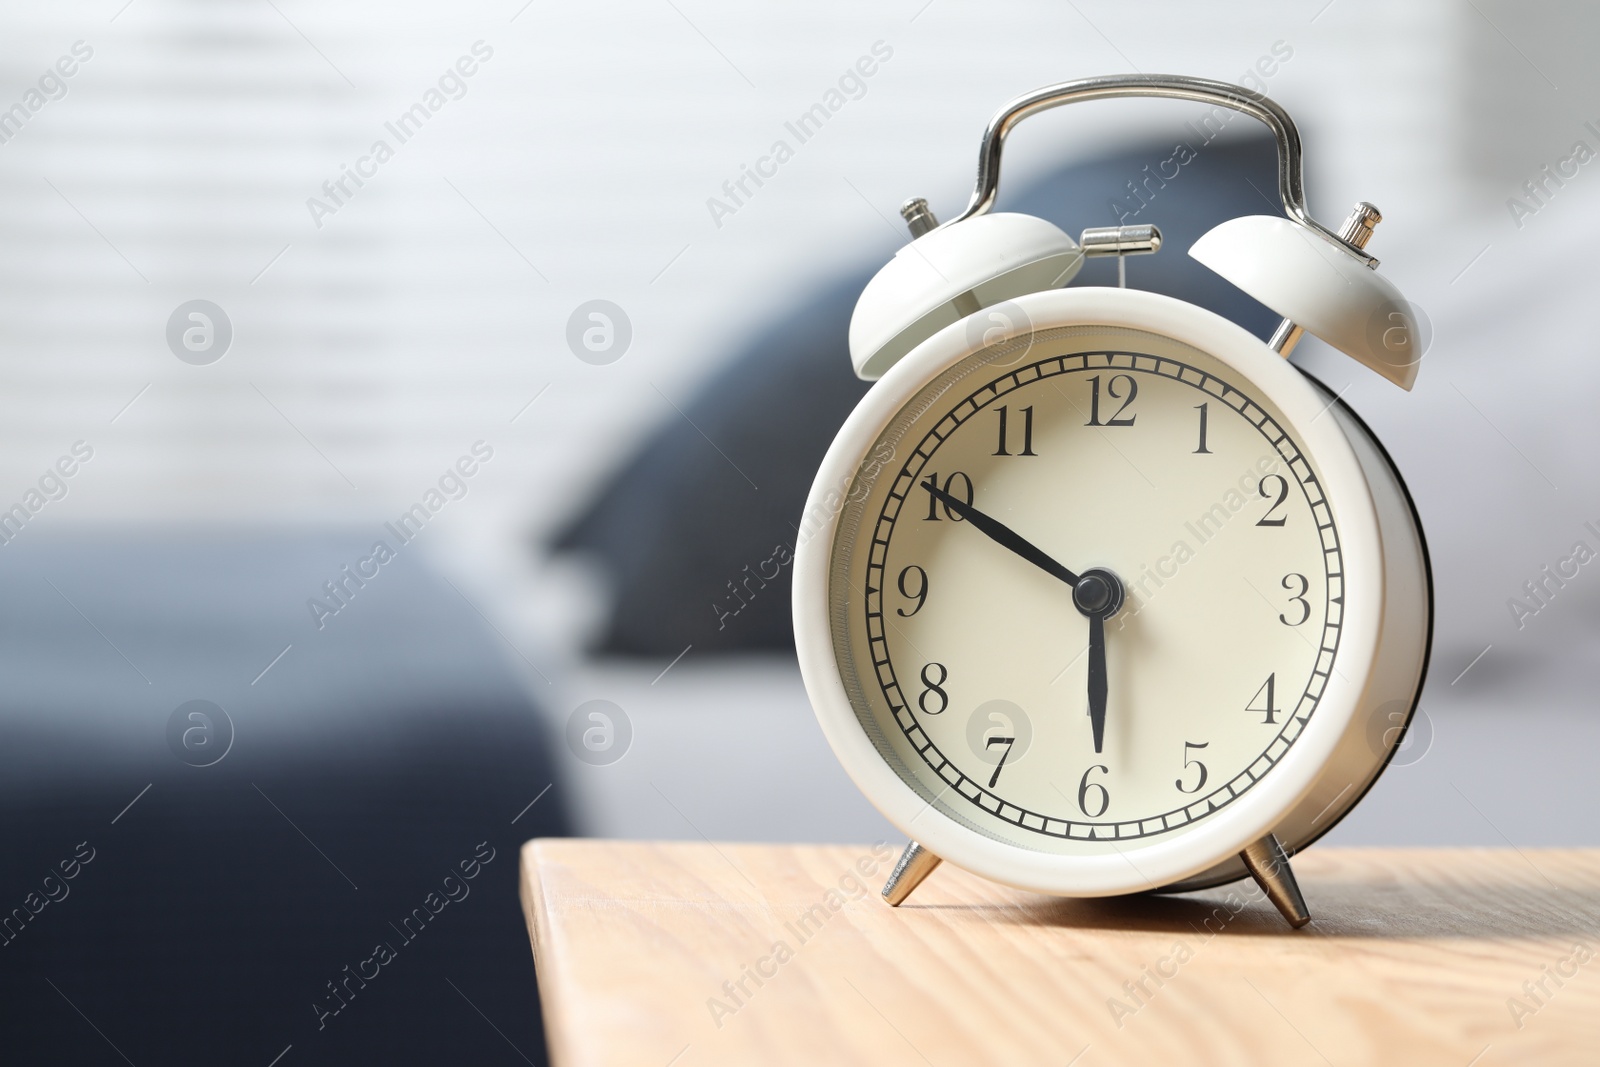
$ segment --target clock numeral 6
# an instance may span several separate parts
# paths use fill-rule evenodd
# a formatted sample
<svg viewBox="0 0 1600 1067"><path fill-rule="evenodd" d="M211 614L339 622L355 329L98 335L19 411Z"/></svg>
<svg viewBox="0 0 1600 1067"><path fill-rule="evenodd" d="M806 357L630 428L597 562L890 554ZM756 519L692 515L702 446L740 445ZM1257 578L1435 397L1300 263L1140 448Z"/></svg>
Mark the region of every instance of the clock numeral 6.
<svg viewBox="0 0 1600 1067"><path fill-rule="evenodd" d="M1268 475L1258 482L1258 491L1263 500L1269 497L1268 483L1276 482L1276 496L1268 510L1255 525L1259 527L1284 527L1286 523L1286 516L1275 516L1274 513L1284 504L1288 494L1288 483L1284 477L1277 475Z"/></svg>
<svg viewBox="0 0 1600 1067"><path fill-rule="evenodd" d="M900 594L908 599L914 599L917 603L908 611L902 607L895 610L899 616L908 618L918 613L924 604L928 593L928 575L920 566L912 565L906 567L900 572L897 583ZM916 575L915 589L908 588L908 577Z"/></svg>
<svg viewBox="0 0 1600 1067"><path fill-rule="evenodd" d="M1184 742L1184 767L1186 772L1191 766L1199 769L1198 779L1192 787L1186 787L1181 777L1175 780L1175 786L1178 791L1189 794L1198 793L1205 785L1208 775L1207 769L1203 763L1197 759L1190 758L1189 749L1203 749L1208 747L1209 743L1198 743Z"/></svg>
<svg viewBox="0 0 1600 1067"><path fill-rule="evenodd" d="M918 706L926 715L938 715L947 709L949 701L948 695L942 687L948 677L947 667L937 662L931 662L923 666L920 676L925 688L918 698ZM929 696L936 697L938 707L929 707ZM929 676L937 669L937 677Z"/></svg>
<svg viewBox="0 0 1600 1067"><path fill-rule="evenodd" d="M1105 422L1100 421L1101 379L1098 375L1091 377L1091 417L1086 426L1133 426L1137 414L1122 417L1124 411L1133 403L1138 391L1138 383L1128 374L1119 374L1111 377L1106 385L1106 392L1111 400L1122 400L1121 404L1113 415ZM1122 389L1118 384L1123 383Z"/></svg>
<svg viewBox="0 0 1600 1067"><path fill-rule="evenodd" d="M1109 768L1105 765L1092 765L1083 775L1078 789L1077 800L1080 810L1086 817L1097 818L1104 815L1109 806L1109 794L1104 785L1098 782L1089 782L1089 775L1096 771L1109 774ZM1097 804L1095 810L1091 811L1088 803L1092 792L1097 794Z"/></svg>
<svg viewBox="0 0 1600 1067"><path fill-rule="evenodd" d="M1309 588L1309 581L1303 574L1291 573L1283 577L1281 584L1285 590L1291 590L1290 603L1299 605L1301 609L1300 616L1291 622L1284 613L1280 613L1279 618L1282 623L1289 626L1300 626L1310 617L1311 606L1305 596ZM1298 583L1298 590L1294 592L1296 583Z"/></svg>
<svg viewBox="0 0 1600 1067"><path fill-rule="evenodd" d="M942 484L944 492L971 506L974 498L974 489L971 479L963 472L957 471L945 478ZM942 505L938 499L930 492L928 513L924 521L940 521L939 511L942 507L943 517L953 521L964 521L946 505ZM939 485L939 474L930 472L924 480L931 479ZM956 488L959 480L960 489Z"/></svg>

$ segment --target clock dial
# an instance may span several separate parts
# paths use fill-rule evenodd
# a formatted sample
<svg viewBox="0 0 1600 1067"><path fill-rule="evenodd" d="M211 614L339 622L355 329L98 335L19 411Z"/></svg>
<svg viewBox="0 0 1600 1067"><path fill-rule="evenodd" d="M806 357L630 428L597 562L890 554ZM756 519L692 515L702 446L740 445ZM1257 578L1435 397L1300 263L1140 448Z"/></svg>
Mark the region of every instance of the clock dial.
<svg viewBox="0 0 1600 1067"><path fill-rule="evenodd" d="M988 836L1049 853L1100 852L1179 835L1243 796L1273 769L1309 723L1330 674L1337 671L1343 588L1338 529L1315 469L1276 407L1235 369L1195 348L1141 330L1075 326L970 356L923 389L886 428L843 504L829 581L835 648L853 707L881 754L931 805Z"/></svg>

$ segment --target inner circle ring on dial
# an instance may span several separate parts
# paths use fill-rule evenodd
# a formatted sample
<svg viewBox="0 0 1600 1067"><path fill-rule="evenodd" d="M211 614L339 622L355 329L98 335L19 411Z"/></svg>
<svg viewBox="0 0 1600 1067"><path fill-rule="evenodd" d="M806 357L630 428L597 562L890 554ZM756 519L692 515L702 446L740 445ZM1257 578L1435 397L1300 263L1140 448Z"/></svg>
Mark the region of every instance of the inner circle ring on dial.
<svg viewBox="0 0 1600 1067"><path fill-rule="evenodd" d="M879 591L864 600L867 642L875 678L898 726L928 767L957 794L989 815L1030 831L1057 838L1128 840L1161 834L1190 823L1221 808L1245 792L1281 759L1308 725L1332 669L1342 630L1343 564L1336 528L1319 482L1299 448L1278 422L1244 393L1214 375L1170 357L1116 350L1099 349L1050 357L1019 367L986 383L952 406L922 437L907 463L898 471L874 523L872 543L882 543L882 552L869 552L866 585ZM1227 405L1253 425L1293 475L1318 524L1323 546L1326 592L1323 633L1315 664L1292 712L1285 715L1284 725L1253 762L1231 779L1188 804L1148 818L1126 821L1064 819L1017 807L959 770L921 729L902 694L894 665L889 659L882 617L884 566L898 513L939 448L960 426L996 400L1025 385L1058 375L1107 370L1156 374L1191 387Z"/></svg>

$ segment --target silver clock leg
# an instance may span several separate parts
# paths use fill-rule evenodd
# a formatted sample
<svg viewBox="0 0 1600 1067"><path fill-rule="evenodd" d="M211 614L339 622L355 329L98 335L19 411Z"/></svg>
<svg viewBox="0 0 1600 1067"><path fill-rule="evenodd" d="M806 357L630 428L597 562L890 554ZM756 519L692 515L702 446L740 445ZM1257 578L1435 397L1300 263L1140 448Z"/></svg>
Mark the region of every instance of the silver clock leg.
<svg viewBox="0 0 1600 1067"><path fill-rule="evenodd" d="M942 861L940 857L925 849L915 841L911 841L903 852L881 892L883 897L890 906L899 906Z"/></svg>
<svg viewBox="0 0 1600 1067"><path fill-rule="evenodd" d="M1310 922L1310 914L1289 863L1289 859L1278 839L1271 833L1244 848L1241 858L1256 881L1291 926L1298 929Z"/></svg>

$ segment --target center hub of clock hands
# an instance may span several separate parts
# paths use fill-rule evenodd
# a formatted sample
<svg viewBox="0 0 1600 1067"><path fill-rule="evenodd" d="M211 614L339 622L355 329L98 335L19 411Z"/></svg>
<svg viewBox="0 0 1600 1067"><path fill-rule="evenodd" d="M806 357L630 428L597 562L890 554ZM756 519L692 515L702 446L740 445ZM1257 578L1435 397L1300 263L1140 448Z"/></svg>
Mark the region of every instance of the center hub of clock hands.
<svg viewBox="0 0 1600 1067"><path fill-rule="evenodd" d="M1116 614L1124 602L1125 594L1123 584L1113 572L1103 568L1095 568L1083 573L1073 588L1072 598L1075 607L1085 616L1106 619Z"/></svg>
<svg viewBox="0 0 1600 1067"><path fill-rule="evenodd" d="M940 488L932 477L920 484L940 504L1000 545L1072 587L1073 606L1089 619L1088 712L1091 722L1095 752L1102 753L1108 688L1104 622L1121 608L1125 598L1124 585L1115 574L1104 568L1091 569L1080 575L1063 566L1043 551L997 520Z"/></svg>

